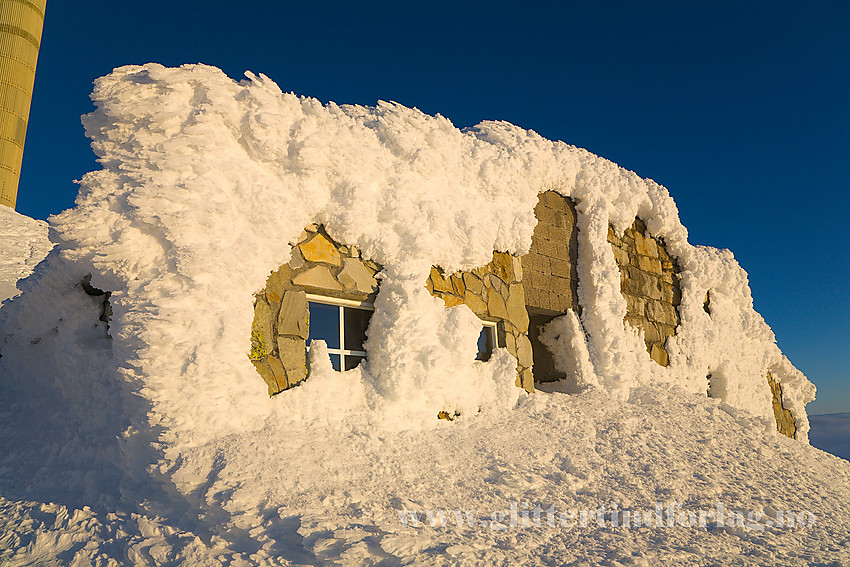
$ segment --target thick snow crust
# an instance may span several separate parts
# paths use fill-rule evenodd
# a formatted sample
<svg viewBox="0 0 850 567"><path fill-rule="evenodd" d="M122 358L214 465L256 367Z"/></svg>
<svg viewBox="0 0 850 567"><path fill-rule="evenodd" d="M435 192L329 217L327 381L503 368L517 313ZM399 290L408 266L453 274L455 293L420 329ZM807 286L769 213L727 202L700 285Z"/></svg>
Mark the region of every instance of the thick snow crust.
<svg viewBox="0 0 850 567"><path fill-rule="evenodd" d="M47 223L33 219L15 212L13 209L3 206L0 210L0 265L0 301L16 296L19 292L15 285L17 281L29 275L33 269L47 254L54 245L49 241Z"/></svg>
<svg viewBox="0 0 850 567"><path fill-rule="evenodd" d="M452 562L569 564L600 560L638 564L661 557L698 565L701 554L730 558L741 551L766 564L779 556L802 565L826 544L833 555L846 552L848 473L845 463L776 433L765 373L770 369L797 421L798 440L807 440L805 404L814 398L814 386L782 355L765 320L754 311L745 273L729 251L690 245L668 190L593 154L503 122L486 122L461 132L444 118L382 101L376 107L340 106L286 93L262 74L236 83L214 68L195 64L175 69L151 65L122 67L95 83L95 109L83 122L103 169L84 175L76 207L50 219L56 249L18 286L24 292L0 310L0 433L4 560L26 564L90 559L164 563L375 563L400 564ZM447 309L423 287L432 264L451 271L485 265L495 249L523 255L530 245L538 192L552 189L577 201L581 318L569 317L551 324L544 337L561 361L572 359L583 394L526 393L515 387L515 360L502 350L485 363L473 361L480 324L466 306ZM289 260L291 245L309 223L322 223L331 235L384 266L367 342L368 362L349 372L334 373L322 347L310 349L310 378L301 386L272 398L248 359L253 299L271 271ZM802 509L827 520L806 531L677 531L425 529L401 525L396 511L415 508L502 509L513 501L566 507L611 502L649 508L660 500L710 507L715 500L752 510ZM665 369L650 360L640 335L622 325L626 310L614 256L606 238L609 222L622 232L638 215L665 242L682 269L681 327L667 343L671 364ZM88 296L78 283L89 273L94 287L111 292L112 320L102 322L103 296ZM440 409L461 414L452 424L434 419ZM706 290L711 290L711 316L702 309Z"/></svg>

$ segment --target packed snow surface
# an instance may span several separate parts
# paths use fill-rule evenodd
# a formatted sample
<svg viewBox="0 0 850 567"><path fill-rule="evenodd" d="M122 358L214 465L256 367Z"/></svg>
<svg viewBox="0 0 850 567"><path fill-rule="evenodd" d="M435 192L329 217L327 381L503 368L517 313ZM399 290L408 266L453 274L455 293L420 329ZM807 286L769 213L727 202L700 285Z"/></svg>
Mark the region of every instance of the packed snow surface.
<svg viewBox="0 0 850 567"><path fill-rule="evenodd" d="M637 389L628 401L614 401L601 390L572 395L537 393L509 411L486 410L466 420L440 423L428 431L379 432L363 417L335 423L330 419L301 420L299 404L317 396L307 386L259 431L228 435L182 452L178 461L165 461L150 447L133 448L135 471L120 467L120 423L89 437L88 464L70 469L59 453L78 433L64 433L63 422L43 425L36 418L1 437L13 436L15 461L4 471L0 518L0 562L13 565L80 564L106 565L109 558L122 564L225 565L673 565L850 565L850 463L779 434L771 423L714 400L656 386ZM68 476L87 480L90 490L54 486ZM335 388L339 377L324 371L313 388ZM20 448L34 432L42 452ZM642 525L624 524L625 511L641 514ZM114 449L115 462L101 460ZM538 505L543 510L538 523L533 514ZM661 522L655 520L658 505L663 509ZM620 526L612 526L614 505ZM546 510L556 515L550 524Z"/></svg>
<svg viewBox="0 0 850 567"><path fill-rule="evenodd" d="M342 106L284 93L264 75L235 82L213 67L194 65L173 69L152 64L119 68L94 84L95 111L83 121L103 169L84 175L76 207L50 219L55 248L19 286L23 293L0 309L0 527L0 559L11 564L256 564L611 564L705 564L708 556L727 564L805 564L825 560L847 561L850 464L808 446L805 404L814 398L813 385L783 356L763 319L754 310L745 273L728 251L690 245L668 190L594 155L503 122L486 122L461 132L444 118L382 101L376 107ZM447 309L423 287L432 264L449 272L486 265L495 249L523 255L530 246L538 192L553 189L577 202L581 316L564 318L547 333L546 343L558 356L575 358L584 392L526 394L515 386L515 360L502 350L485 363L474 361L479 323L465 305ZM307 382L272 398L248 359L253 299L270 272L290 259L291 245L310 223L323 223L328 233L384 266L367 343L368 361L350 372L335 373L321 344L311 347ZM607 230L628 228L637 215L665 243L682 268L681 326L668 342L669 367L651 362L639 334L622 324L626 310ZM723 507L750 519L691 527L587 525L512 526L511 519L537 507L560 514L605 508L654 511L655 505L696 514ZM782 384L784 402L797 419L798 440L783 439L775 431L766 371ZM417 519L440 511L468 511L477 521L434 526ZM452 423L435 419L440 409L461 414ZM703 298L711 290L712 314L703 310Z"/></svg>

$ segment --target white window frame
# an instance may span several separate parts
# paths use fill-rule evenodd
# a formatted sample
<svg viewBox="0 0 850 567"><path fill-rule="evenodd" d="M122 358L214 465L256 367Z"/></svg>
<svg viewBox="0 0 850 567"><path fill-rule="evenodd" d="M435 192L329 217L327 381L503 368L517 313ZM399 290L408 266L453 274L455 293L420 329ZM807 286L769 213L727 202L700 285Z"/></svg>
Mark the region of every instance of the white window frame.
<svg viewBox="0 0 850 567"><path fill-rule="evenodd" d="M308 311L310 302L336 306L339 308L339 348L327 348L329 355L338 355L340 358L340 372L345 372L345 356L367 357L367 351L345 349L344 335L345 323L345 318L344 307L355 308L374 312L374 305L370 302L345 299L315 294L307 293L305 298L308 302ZM306 349L309 353L309 344Z"/></svg>

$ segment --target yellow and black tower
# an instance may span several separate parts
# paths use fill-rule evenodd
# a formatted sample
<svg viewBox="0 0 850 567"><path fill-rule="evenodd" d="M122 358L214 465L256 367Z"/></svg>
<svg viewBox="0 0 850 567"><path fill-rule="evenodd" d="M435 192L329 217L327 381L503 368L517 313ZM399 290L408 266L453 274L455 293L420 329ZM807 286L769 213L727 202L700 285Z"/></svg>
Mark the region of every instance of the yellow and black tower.
<svg viewBox="0 0 850 567"><path fill-rule="evenodd" d="M0 0L0 204L15 208L29 113L47 0Z"/></svg>

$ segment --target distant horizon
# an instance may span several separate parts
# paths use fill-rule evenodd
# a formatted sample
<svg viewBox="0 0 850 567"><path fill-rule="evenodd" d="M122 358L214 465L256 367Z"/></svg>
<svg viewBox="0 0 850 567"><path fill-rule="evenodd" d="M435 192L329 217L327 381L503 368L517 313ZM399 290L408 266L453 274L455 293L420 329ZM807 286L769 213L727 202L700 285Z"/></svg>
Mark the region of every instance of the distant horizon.
<svg viewBox="0 0 850 567"><path fill-rule="evenodd" d="M835 412L823 414L808 414L809 417L827 416L840 415L850 415L850 411L846 411L848 412Z"/></svg>

